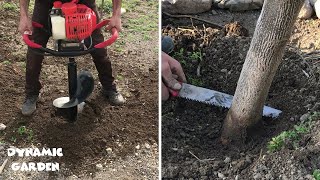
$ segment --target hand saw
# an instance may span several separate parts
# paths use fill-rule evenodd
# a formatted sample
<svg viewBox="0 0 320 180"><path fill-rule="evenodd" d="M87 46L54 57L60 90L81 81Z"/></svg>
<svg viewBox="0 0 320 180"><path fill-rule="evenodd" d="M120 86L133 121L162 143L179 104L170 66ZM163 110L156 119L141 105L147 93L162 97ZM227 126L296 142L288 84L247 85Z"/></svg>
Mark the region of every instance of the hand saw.
<svg viewBox="0 0 320 180"><path fill-rule="evenodd" d="M230 108L232 103L233 97L232 95L227 94L213 90L208 89L191 85L186 83L182 83L182 87L180 91L179 92L177 91L171 92L172 96L182 97L183 98L192 100L208 104L222 107L226 108ZM282 111L272 108L273 107L264 106L263 111L263 116L275 118L279 116L279 114L283 112Z"/></svg>

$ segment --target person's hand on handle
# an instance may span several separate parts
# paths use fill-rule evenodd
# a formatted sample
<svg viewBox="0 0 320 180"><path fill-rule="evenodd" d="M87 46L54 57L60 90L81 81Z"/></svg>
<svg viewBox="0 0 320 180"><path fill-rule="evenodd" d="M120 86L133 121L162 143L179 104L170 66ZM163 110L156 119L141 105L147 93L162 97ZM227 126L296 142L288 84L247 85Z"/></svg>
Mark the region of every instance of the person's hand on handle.
<svg viewBox="0 0 320 180"><path fill-rule="evenodd" d="M121 20L120 16L112 16L109 23L106 28L107 30L111 31L112 28L116 28L118 32L121 32L122 28L121 24Z"/></svg>
<svg viewBox="0 0 320 180"><path fill-rule="evenodd" d="M182 88L180 82L186 82L186 78L180 63L176 60L168 55L166 53L162 52L161 59L161 66L162 86L162 100L166 100L168 99L170 95L170 91L178 91Z"/></svg>
<svg viewBox="0 0 320 180"><path fill-rule="evenodd" d="M118 32L121 32L122 29L121 24L121 0L112 0L113 8L113 13L109 23L107 27L106 26L106 30L110 30L109 31L113 28L116 28Z"/></svg>

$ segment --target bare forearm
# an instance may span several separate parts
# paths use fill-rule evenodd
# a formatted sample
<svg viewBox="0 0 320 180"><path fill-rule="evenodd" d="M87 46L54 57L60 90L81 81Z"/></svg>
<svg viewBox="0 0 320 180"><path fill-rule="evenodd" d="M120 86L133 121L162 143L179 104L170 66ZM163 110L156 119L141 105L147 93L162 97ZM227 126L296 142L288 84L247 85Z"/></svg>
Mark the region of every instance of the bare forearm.
<svg viewBox="0 0 320 180"><path fill-rule="evenodd" d="M120 16L121 14L121 0L112 0L113 6L113 16Z"/></svg>
<svg viewBox="0 0 320 180"><path fill-rule="evenodd" d="M23 17L28 17L28 9L30 0L20 0L20 16Z"/></svg>

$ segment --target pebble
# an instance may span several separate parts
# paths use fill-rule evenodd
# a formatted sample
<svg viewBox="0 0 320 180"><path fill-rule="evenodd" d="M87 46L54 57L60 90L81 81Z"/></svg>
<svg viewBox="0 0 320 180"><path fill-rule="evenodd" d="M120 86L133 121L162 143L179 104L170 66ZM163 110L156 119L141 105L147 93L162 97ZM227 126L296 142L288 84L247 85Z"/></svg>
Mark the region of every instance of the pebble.
<svg viewBox="0 0 320 180"><path fill-rule="evenodd" d="M138 151L140 149L140 145L139 144L135 147Z"/></svg>
<svg viewBox="0 0 320 180"><path fill-rule="evenodd" d="M219 13L217 11L213 10L211 11L213 15L217 15Z"/></svg>
<svg viewBox="0 0 320 180"><path fill-rule="evenodd" d="M251 157L247 155L245 159L247 160L245 161L251 164L252 162Z"/></svg>
<svg viewBox="0 0 320 180"><path fill-rule="evenodd" d="M150 149L151 146L147 143L145 143L145 147L146 149Z"/></svg>
<svg viewBox="0 0 320 180"><path fill-rule="evenodd" d="M265 175L265 178L268 179L273 179L273 178L272 174L269 173Z"/></svg>
<svg viewBox="0 0 320 180"><path fill-rule="evenodd" d="M173 151L178 151L178 148L172 148Z"/></svg>
<svg viewBox="0 0 320 180"><path fill-rule="evenodd" d="M221 178L225 178L225 175L219 172L218 173L218 177Z"/></svg>
<svg viewBox="0 0 320 180"><path fill-rule="evenodd" d="M283 175L282 178L282 180L289 180L286 175Z"/></svg>
<svg viewBox="0 0 320 180"><path fill-rule="evenodd" d="M6 126L2 123L0 123L0 131L2 131L6 129Z"/></svg>
<svg viewBox="0 0 320 180"><path fill-rule="evenodd" d="M307 120L310 115L310 113L305 113L307 114L303 114L300 118L300 122L301 121L303 122Z"/></svg>
<svg viewBox="0 0 320 180"><path fill-rule="evenodd" d="M96 169L100 171L103 170L103 165L101 164L96 164Z"/></svg>
<svg viewBox="0 0 320 180"><path fill-rule="evenodd" d="M122 14L126 13L126 9L125 8L121 8L121 14Z"/></svg>
<svg viewBox="0 0 320 180"><path fill-rule="evenodd" d="M236 175L235 178L235 180L239 180L239 175Z"/></svg>
<svg viewBox="0 0 320 180"><path fill-rule="evenodd" d="M259 173L255 173L257 174L254 174L253 178L256 179L261 179L262 177L263 176Z"/></svg>
<svg viewBox="0 0 320 180"><path fill-rule="evenodd" d="M291 122L294 122L295 120L294 116L293 118L292 116L290 119Z"/></svg>
<svg viewBox="0 0 320 180"><path fill-rule="evenodd" d="M231 162L231 158L230 157L226 157L224 161L226 163L230 163Z"/></svg>
<svg viewBox="0 0 320 180"><path fill-rule="evenodd" d="M314 12L314 11L311 5L310 6L309 0L305 0L305 1L299 13L298 18L301 19L309 19L312 15Z"/></svg>
<svg viewBox="0 0 320 180"><path fill-rule="evenodd" d="M222 74L223 73L227 73L229 71L226 69L221 69Z"/></svg>
<svg viewBox="0 0 320 180"><path fill-rule="evenodd" d="M313 176L309 174L310 175L306 175L305 178L305 179L312 180L313 180Z"/></svg>
<svg viewBox="0 0 320 180"><path fill-rule="evenodd" d="M111 154L112 152L112 148L108 148L106 149L107 153L107 154Z"/></svg>

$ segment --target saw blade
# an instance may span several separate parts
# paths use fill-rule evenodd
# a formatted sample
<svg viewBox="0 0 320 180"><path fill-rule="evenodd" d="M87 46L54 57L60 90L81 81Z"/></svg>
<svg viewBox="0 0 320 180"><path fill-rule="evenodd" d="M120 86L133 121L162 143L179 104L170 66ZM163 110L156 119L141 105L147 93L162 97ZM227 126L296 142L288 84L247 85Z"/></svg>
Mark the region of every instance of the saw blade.
<svg viewBox="0 0 320 180"><path fill-rule="evenodd" d="M226 108L230 108L232 103L233 96L228 94L217 91L204 88L184 83L182 83L182 87L180 91L179 92L179 97L196 101L208 104L222 107ZM279 116L279 115L282 111L266 106L264 106L263 111L263 116L264 116L275 118Z"/></svg>

